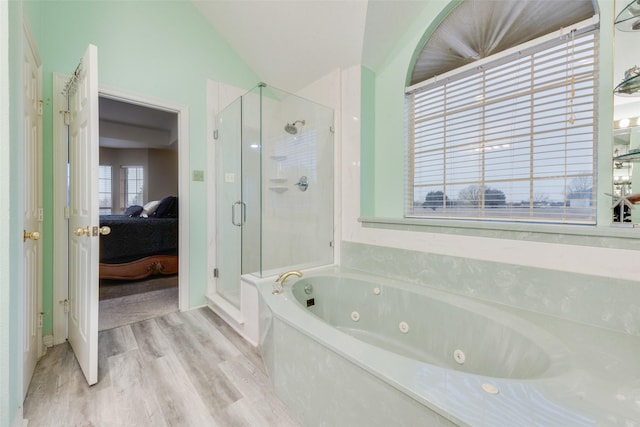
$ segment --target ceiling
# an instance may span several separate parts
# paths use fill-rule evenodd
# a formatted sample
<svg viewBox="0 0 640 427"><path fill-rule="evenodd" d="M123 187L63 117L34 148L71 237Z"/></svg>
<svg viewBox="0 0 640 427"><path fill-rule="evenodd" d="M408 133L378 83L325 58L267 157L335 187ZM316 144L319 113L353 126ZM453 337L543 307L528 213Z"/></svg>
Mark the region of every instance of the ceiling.
<svg viewBox="0 0 640 427"><path fill-rule="evenodd" d="M154 149L177 150L178 122L176 113L156 109L141 105L125 102L104 97L99 97L99 120L100 146L105 148L130 149Z"/></svg>
<svg viewBox="0 0 640 427"><path fill-rule="evenodd" d="M379 71L400 39L431 0L191 0L197 9L231 46L263 82L293 93L335 70L361 64L375 71ZM112 100L101 100L101 130L106 129L110 122L121 122L138 126L165 133L160 144L156 143L155 148L175 147L177 124L169 125L171 113L155 110L145 111L139 106L130 106L116 114L115 106L123 107ZM101 137L102 146L133 147L120 138ZM616 53L616 76L622 73L617 63L629 56ZM623 45L624 34L617 31L617 45ZM616 104L627 100L616 100Z"/></svg>
<svg viewBox="0 0 640 427"><path fill-rule="evenodd" d="M335 70L362 64L375 71L382 65L398 40L413 20L427 4L426 0L192 0L193 4L264 83L294 93ZM100 146L111 148L138 148L177 149L177 116L172 113L102 97L100 101Z"/></svg>
<svg viewBox="0 0 640 427"><path fill-rule="evenodd" d="M239 0L232 1L208 0L192 0L195 6L219 33L259 77L265 83L294 93L336 69L362 64L375 71L383 64L389 53L411 22L429 2L425 0Z"/></svg>

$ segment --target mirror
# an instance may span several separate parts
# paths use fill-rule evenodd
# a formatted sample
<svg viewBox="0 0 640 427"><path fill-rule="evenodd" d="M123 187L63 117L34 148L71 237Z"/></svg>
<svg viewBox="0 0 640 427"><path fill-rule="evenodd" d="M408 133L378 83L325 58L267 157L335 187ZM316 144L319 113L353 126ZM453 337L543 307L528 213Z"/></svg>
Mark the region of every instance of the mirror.
<svg viewBox="0 0 640 427"><path fill-rule="evenodd" d="M613 218L613 224L640 224L640 204L631 209L631 204L637 201L640 202L640 92L634 96L614 95L613 152L613 190L612 194ZM615 30L614 59L614 86L623 81L626 71L640 64L640 53L637 49L637 45L640 41L640 32ZM616 2L616 16L625 9L629 1L624 0Z"/></svg>

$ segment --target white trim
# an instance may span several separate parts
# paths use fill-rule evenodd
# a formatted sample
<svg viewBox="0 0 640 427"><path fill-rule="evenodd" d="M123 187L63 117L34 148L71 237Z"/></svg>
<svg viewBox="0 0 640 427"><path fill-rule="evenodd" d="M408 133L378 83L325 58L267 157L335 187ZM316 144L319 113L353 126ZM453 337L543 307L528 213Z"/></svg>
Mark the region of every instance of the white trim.
<svg viewBox="0 0 640 427"><path fill-rule="evenodd" d="M12 427L24 427L28 426L28 420L24 419L23 416L23 407L21 404L18 408L17 412L12 424Z"/></svg>
<svg viewBox="0 0 640 427"><path fill-rule="evenodd" d="M23 34L24 32L26 42L30 49L32 50L34 58L38 67L40 67L42 64L41 58L38 51L37 46L33 37L33 33L30 25L25 15L23 15Z"/></svg>
<svg viewBox="0 0 640 427"><path fill-rule="evenodd" d="M53 346L54 344L53 339L54 339L53 335L47 335L42 337L42 343L44 347L43 355L45 352L46 354L46 349Z"/></svg>
<svg viewBox="0 0 640 427"><path fill-rule="evenodd" d="M53 344L57 345L65 342L68 335L67 324L67 319L62 302L68 297L68 238L68 222L65 215L67 196L67 144L63 142L67 136L67 131L61 111L67 110L66 97L61 94L70 76L54 73L53 78L53 118L53 145L53 233L54 237L53 246L53 307L52 322Z"/></svg>
<svg viewBox="0 0 640 427"><path fill-rule="evenodd" d="M56 120L56 113L67 108L63 103L64 97L61 93L68 79L61 75L54 73L54 228L54 236L60 236L54 242L54 296L53 307L54 329L54 344L63 343L67 336L66 317L63 309L64 305L59 302L67 298L68 273L66 240L67 232L64 214L66 203L66 166L67 158L66 145L61 143L66 137L66 129L61 118ZM189 309L189 119L187 106L100 85L99 96L178 114L179 174L178 192L179 216L179 310L184 311Z"/></svg>
<svg viewBox="0 0 640 427"><path fill-rule="evenodd" d="M15 353L15 348L11 340L12 329L10 323L13 319L11 312L11 291L17 288L17 285L12 284L10 272L11 266L11 234L10 213L11 191L10 156L6 155L10 150L10 128L11 124L9 99L10 89L9 73L10 69L9 46L9 1L0 1L0 149L5 154L0 160L0 201L5 208L0 211L0 265L0 415L0 423L9 423L12 409L10 405L10 395L19 391L11 388L9 379L11 370L15 368L11 361L11 355ZM23 415L19 413L16 417ZM18 425L14 422L14 426Z"/></svg>
<svg viewBox="0 0 640 427"><path fill-rule="evenodd" d="M99 96L111 99L178 114L178 142L179 164L178 189L179 217L178 221L179 231L179 308L182 312L189 308L189 209L189 184L190 180L189 165L189 129L188 106L180 104L176 104L159 99L103 86L99 86Z"/></svg>
<svg viewBox="0 0 640 427"><path fill-rule="evenodd" d="M218 292L205 295L209 302L208 306L229 324L235 327L234 329L238 330L236 326L243 325L244 321L241 311L236 307L221 296ZM239 277L237 281L241 281Z"/></svg>

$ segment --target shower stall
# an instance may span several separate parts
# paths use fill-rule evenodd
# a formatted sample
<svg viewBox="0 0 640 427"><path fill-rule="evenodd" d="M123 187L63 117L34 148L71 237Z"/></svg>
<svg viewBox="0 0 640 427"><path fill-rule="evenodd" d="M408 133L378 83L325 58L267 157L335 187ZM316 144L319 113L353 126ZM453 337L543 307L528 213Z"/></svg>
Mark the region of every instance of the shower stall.
<svg viewBox="0 0 640 427"><path fill-rule="evenodd" d="M241 303L240 276L246 274L262 277L273 275L289 269L301 269L333 263L334 144L333 113L332 109L261 83L253 89L233 102L217 115L215 137L217 259L216 276L216 293L238 309Z"/></svg>

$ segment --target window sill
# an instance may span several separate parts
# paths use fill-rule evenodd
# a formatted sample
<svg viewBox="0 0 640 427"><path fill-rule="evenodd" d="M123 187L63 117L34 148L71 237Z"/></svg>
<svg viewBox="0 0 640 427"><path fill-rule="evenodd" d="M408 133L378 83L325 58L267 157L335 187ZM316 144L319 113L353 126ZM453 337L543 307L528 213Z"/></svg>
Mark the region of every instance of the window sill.
<svg viewBox="0 0 640 427"><path fill-rule="evenodd" d="M405 218L401 219L366 217L362 217L357 220L362 223L364 227L390 229L405 231L452 234L495 238L524 240L553 243L640 250L640 225L612 225L604 226L525 223L516 223L452 220Z"/></svg>

